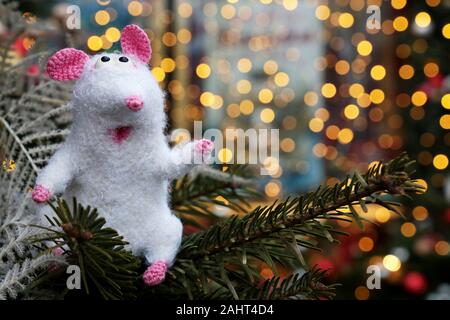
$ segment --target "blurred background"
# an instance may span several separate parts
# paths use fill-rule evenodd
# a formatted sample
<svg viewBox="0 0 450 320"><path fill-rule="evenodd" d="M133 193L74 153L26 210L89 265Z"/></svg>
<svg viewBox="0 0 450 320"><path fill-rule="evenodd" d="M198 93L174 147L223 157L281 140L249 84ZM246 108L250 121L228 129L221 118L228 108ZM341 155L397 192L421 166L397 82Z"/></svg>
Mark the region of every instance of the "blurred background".
<svg viewBox="0 0 450 320"><path fill-rule="evenodd" d="M280 158L274 174L262 178L261 189L269 199L284 197L292 193L310 190L322 183L332 184L354 169L365 170L376 161L390 158L405 150L418 161L418 175L428 192L404 204L402 211L408 216L406 221L382 208L373 205L364 216L379 226L368 224L364 230L342 224L353 235L341 238L342 244L331 246L322 253L307 253L308 262L330 270L330 281L342 282L337 299L450 299L450 260L449 256L450 194L449 150L450 144L450 0L338 0L334 1L304 0L168 0L164 1L126 0L20 0L20 8L28 22L33 25L32 32L14 43L15 59L22 60L32 51L51 50L72 46L94 53L104 50L120 50L120 29L131 22L144 27L152 40L153 54L150 64L154 75L167 92L167 107L171 128L192 129L194 120L203 120L203 128L271 128L280 130ZM382 289L368 291L366 267L375 264L382 269ZM223 162L233 162L233 151L225 148L217 152ZM37 62L28 69L29 74L43 73ZM270 269L262 268L261 272L269 277ZM0 33L8 31L0 26Z"/></svg>

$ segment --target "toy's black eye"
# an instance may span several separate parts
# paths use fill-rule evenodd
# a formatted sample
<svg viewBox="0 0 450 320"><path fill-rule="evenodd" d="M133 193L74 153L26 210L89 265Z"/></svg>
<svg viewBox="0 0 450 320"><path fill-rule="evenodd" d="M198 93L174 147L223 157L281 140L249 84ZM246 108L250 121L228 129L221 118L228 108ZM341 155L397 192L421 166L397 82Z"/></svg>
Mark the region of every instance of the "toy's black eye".
<svg viewBox="0 0 450 320"><path fill-rule="evenodd" d="M126 57L123 56L119 58L120 63L121 62L125 62L124 63L129 61L130 60Z"/></svg>
<svg viewBox="0 0 450 320"><path fill-rule="evenodd" d="M102 62L106 62L110 61L110 57L106 56L103 56L101 59Z"/></svg>

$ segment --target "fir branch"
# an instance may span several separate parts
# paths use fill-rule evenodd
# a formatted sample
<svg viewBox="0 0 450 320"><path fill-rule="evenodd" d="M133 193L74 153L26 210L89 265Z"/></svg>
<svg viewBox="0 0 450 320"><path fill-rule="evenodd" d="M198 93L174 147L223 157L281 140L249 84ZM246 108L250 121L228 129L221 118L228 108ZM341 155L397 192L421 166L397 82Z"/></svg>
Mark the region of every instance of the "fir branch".
<svg viewBox="0 0 450 320"><path fill-rule="evenodd" d="M24 290L26 286L33 280L38 270L52 263L64 264L66 260L62 257L57 257L52 254L46 254L33 259L26 259L20 263L15 263L1 279L0 277L0 300L4 300L8 298L15 299L20 292Z"/></svg>
<svg viewBox="0 0 450 320"><path fill-rule="evenodd" d="M307 272L302 275L295 273L284 279L279 278L281 277L274 277L266 281L259 287L251 287L243 292L242 298L252 300L283 300L300 299L304 300L317 299L330 299L334 297L336 285L327 285L323 284L323 280L327 272L319 269L314 269Z"/></svg>
<svg viewBox="0 0 450 320"><path fill-rule="evenodd" d="M391 203L382 198L382 194L409 196L423 191L423 187L410 178L414 171L412 167L415 162L410 160L406 154L402 155L383 165L381 163L371 168L363 175L356 173L333 186L320 187L315 191L263 207L259 207L243 217L233 216L222 221L205 230L185 237L177 261L165 283L152 293L156 294L166 286L170 286L172 291L184 292L189 298L220 292L228 294L228 298L244 298L246 289L256 287L261 278L255 265L262 262L269 266L277 275L277 264L286 265L298 263L307 268L299 247L319 250L318 240L336 241L334 235L343 233L327 222L335 220L348 219L362 223L355 207L365 209L367 203L374 203L393 210ZM299 278L291 284L294 289Z"/></svg>
<svg viewBox="0 0 450 320"><path fill-rule="evenodd" d="M393 208L387 203L374 196L383 192L395 195L406 195L423 191L423 187L409 178L411 162L406 153L402 155L376 170L369 170L363 177L358 173L331 187L320 187L314 192L292 199L288 199L278 204L275 203L267 207L257 208L251 213L240 219L231 218L220 225L214 226L205 232L194 234L186 239L180 256L192 259L196 259L213 255L220 252L227 251L258 239L279 233L301 225L308 221L315 221L315 219L326 219L341 216L338 212L348 208L353 212L347 215L357 220L359 216L352 211L353 207L358 205L362 198L367 203L376 203L391 210Z"/></svg>
<svg viewBox="0 0 450 320"><path fill-rule="evenodd" d="M255 190L255 181L248 176L248 169L244 166L232 166L225 172L215 169L202 167L174 182L171 194L171 202L172 208L178 213L184 224L191 224L197 227L204 227L200 224L196 223L195 216L205 219L210 223L215 222L220 219L216 214L214 205L226 207L235 212L245 212L250 206L249 200L256 200L261 198L260 194Z"/></svg>
<svg viewBox="0 0 450 320"><path fill-rule="evenodd" d="M47 234L34 237L33 242L38 243L45 241L55 241L55 247L64 248L67 261L80 267L82 279L82 288L85 295L98 296L106 300L129 299L135 297L137 288L138 270L141 264L125 247L127 243L116 231L105 226L105 219L100 217L96 209L85 208L74 199L71 209L64 200L58 199L56 207L49 203L56 215L53 219L48 218L51 227L35 226L47 231Z"/></svg>

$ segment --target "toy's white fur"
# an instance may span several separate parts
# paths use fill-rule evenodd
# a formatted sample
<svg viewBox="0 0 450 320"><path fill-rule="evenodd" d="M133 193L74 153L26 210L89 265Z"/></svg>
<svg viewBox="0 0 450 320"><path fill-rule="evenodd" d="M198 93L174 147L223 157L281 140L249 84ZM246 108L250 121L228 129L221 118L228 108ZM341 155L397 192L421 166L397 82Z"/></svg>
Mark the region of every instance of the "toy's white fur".
<svg viewBox="0 0 450 320"><path fill-rule="evenodd" d="M135 255L144 255L149 265L160 260L172 264L180 244L182 233L182 225L179 219L173 215L168 206L168 181L188 172L194 165L193 159L196 155L195 141L170 150L163 132L166 123L164 109L164 96L159 86L146 65L133 56L115 53L95 55L87 62L80 78L75 85L72 102L73 124L70 133L64 143L49 161L48 165L41 171L36 182L50 190L51 195L60 194L70 202L74 196L82 204L97 208L109 225L118 231L130 243L130 247ZM109 130L125 126L133 127L129 137L119 144L113 141ZM145 106L137 112L126 107L125 100L131 96L141 96ZM41 204L40 216L52 214L47 206ZM126 56L130 61L126 63L118 62L120 56ZM111 61L104 63L100 60L104 56L109 56Z"/></svg>

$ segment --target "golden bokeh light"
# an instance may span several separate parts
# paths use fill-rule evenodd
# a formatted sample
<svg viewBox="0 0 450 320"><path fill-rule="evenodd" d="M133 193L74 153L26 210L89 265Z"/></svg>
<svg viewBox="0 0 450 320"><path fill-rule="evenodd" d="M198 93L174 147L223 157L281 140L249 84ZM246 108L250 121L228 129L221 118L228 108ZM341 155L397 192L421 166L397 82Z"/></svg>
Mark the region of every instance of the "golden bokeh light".
<svg viewBox="0 0 450 320"><path fill-rule="evenodd" d="M258 98L260 102L266 104L270 103L273 99L273 93L270 89L266 88L262 89L261 89L258 94Z"/></svg>
<svg viewBox="0 0 450 320"><path fill-rule="evenodd" d="M424 11L420 12L415 16L415 22L419 27L424 28L430 25L431 21L431 16L426 12L422 12Z"/></svg>
<svg viewBox="0 0 450 320"><path fill-rule="evenodd" d="M366 252L370 252L374 247L374 242L372 238L366 236L364 237L363 237L359 240L358 245L361 251Z"/></svg>
<svg viewBox="0 0 450 320"><path fill-rule="evenodd" d="M329 7L326 5L320 5L316 8L315 13L316 18L323 21L328 19L329 18L331 13Z"/></svg>
<svg viewBox="0 0 450 320"><path fill-rule="evenodd" d="M143 5L141 2L137 1L131 1L128 5L128 11L130 15L134 16L138 16L142 14L143 10Z"/></svg>
<svg viewBox="0 0 450 320"><path fill-rule="evenodd" d="M438 75L439 73L439 68L438 64L437 64L433 62L428 62L424 67L424 73L427 77L432 78Z"/></svg>
<svg viewBox="0 0 450 320"><path fill-rule="evenodd" d="M111 20L108 11L104 10L99 10L95 15L95 19L96 23L102 26L107 25L110 21Z"/></svg>
<svg viewBox="0 0 450 320"><path fill-rule="evenodd" d="M434 248L437 254L443 256L448 256L450 252L450 244L446 241L441 240L437 242L436 243L434 247Z"/></svg>
<svg viewBox="0 0 450 320"><path fill-rule="evenodd" d="M391 6L395 9L399 10L405 7L407 3L407 0L391 0Z"/></svg>
<svg viewBox="0 0 450 320"><path fill-rule="evenodd" d="M156 80L156 81L161 82L165 79L165 74L164 70L160 67L153 67L151 71Z"/></svg>
<svg viewBox="0 0 450 320"><path fill-rule="evenodd" d="M276 61L272 60L269 60L265 62L263 66L263 69L266 74L271 75L275 74L278 70L278 64Z"/></svg>
<svg viewBox="0 0 450 320"><path fill-rule="evenodd" d="M238 70L242 73L247 73L251 71L252 67L252 62L247 58L242 58L238 60L237 66Z"/></svg>
<svg viewBox="0 0 450 320"><path fill-rule="evenodd" d="M340 128L338 126L334 125L331 125L326 128L325 133L328 139L333 140L337 140L339 132L340 132Z"/></svg>
<svg viewBox="0 0 450 320"><path fill-rule="evenodd" d="M339 60L335 65L336 74L337 73L340 75L344 75L348 73L350 69L350 65L347 61L343 60Z"/></svg>
<svg viewBox="0 0 450 320"><path fill-rule="evenodd" d="M399 70L399 76L403 79L407 80L411 79L414 75L415 71L413 67L410 65L406 64L406 65L401 66Z"/></svg>
<svg viewBox="0 0 450 320"><path fill-rule="evenodd" d="M428 210L423 206L417 206L412 210L412 214L416 221L423 221L427 219L429 214L428 215Z"/></svg>
<svg viewBox="0 0 450 320"><path fill-rule="evenodd" d="M99 51L103 46L103 42L100 36L92 36L88 38L87 43L88 48L93 51Z"/></svg>
<svg viewBox="0 0 450 320"><path fill-rule="evenodd" d="M365 40L363 40L357 45L357 49L358 53L362 56L369 56L373 49L372 45L369 41Z"/></svg>
<svg viewBox="0 0 450 320"><path fill-rule="evenodd" d="M447 168L449 163L449 161L448 157L444 154L437 154L433 159L433 164L435 168L439 170L443 170Z"/></svg>
<svg viewBox="0 0 450 320"><path fill-rule="evenodd" d="M267 196L271 197L275 197L278 196L281 190L280 185L277 183L273 181L267 183L264 189L265 192Z"/></svg>
<svg viewBox="0 0 450 320"><path fill-rule="evenodd" d="M411 97L411 102L416 106L420 106L418 107L425 105L428 99L428 98L425 92L421 91L415 91Z"/></svg>
<svg viewBox="0 0 450 320"><path fill-rule="evenodd" d="M380 89L375 89L370 92L370 100L371 102L376 104L380 104L384 101L385 97L385 96L384 92Z"/></svg>
<svg viewBox="0 0 450 320"><path fill-rule="evenodd" d="M289 138L285 138L281 140L280 147L283 152L292 152L295 148L295 142L293 139Z"/></svg>
<svg viewBox="0 0 450 320"><path fill-rule="evenodd" d="M381 80L385 77L386 73L386 69L382 66L380 65L376 65L374 66L373 66L370 73L372 78L375 80Z"/></svg>
<svg viewBox="0 0 450 320"><path fill-rule="evenodd" d="M228 105L228 106L226 110L229 117L230 116L231 118L235 118L239 117L240 113L240 106L237 104L232 104Z"/></svg>
<svg viewBox="0 0 450 320"><path fill-rule="evenodd" d="M354 23L354 18L352 14L346 12L339 15L339 20L338 18L339 25L343 28L350 28Z"/></svg>
<svg viewBox="0 0 450 320"><path fill-rule="evenodd" d="M246 79L242 79L237 82L236 87L237 91L241 94L247 94L251 91L252 87L252 86L250 81Z"/></svg>
<svg viewBox="0 0 450 320"><path fill-rule="evenodd" d="M291 11L295 10L298 6L298 0L282 0L282 4L285 9L289 11Z"/></svg>
<svg viewBox="0 0 450 320"><path fill-rule="evenodd" d="M404 237L413 237L416 233L417 230L414 224L410 222L406 222L402 224L400 230L401 232Z"/></svg>
<svg viewBox="0 0 450 320"><path fill-rule="evenodd" d="M331 98L335 96L336 92L336 88L334 84L330 83L326 83L322 85L321 91L322 95L327 98Z"/></svg>
<svg viewBox="0 0 450 320"><path fill-rule="evenodd" d="M218 156L217 156L220 162L225 163L230 163L233 158L233 154L231 150L226 148L223 148L218 151Z"/></svg>
<svg viewBox="0 0 450 320"><path fill-rule="evenodd" d="M266 123L270 123L274 120L275 116L275 112L272 109L268 108L263 108L260 114L260 118L262 122Z"/></svg>
<svg viewBox="0 0 450 320"><path fill-rule="evenodd" d="M312 118L309 122L309 127L312 132L317 132L315 133L322 131L324 127L324 123L322 119L318 118Z"/></svg>
<svg viewBox="0 0 450 320"><path fill-rule="evenodd" d="M447 130L450 129L450 115L448 114L441 116L439 120L439 123L442 128Z"/></svg>
<svg viewBox="0 0 450 320"><path fill-rule="evenodd" d="M116 42L120 39L121 35L121 34L120 30L114 27L111 27L107 29L105 33L106 38L111 42Z"/></svg>
<svg viewBox="0 0 450 320"><path fill-rule="evenodd" d="M215 96L214 94L208 91L204 92L200 95L200 102L203 106L210 107L214 104Z"/></svg>
<svg viewBox="0 0 450 320"><path fill-rule="evenodd" d="M441 99L441 105L446 109L450 109L450 94L448 93L444 95L443 95Z"/></svg>
<svg viewBox="0 0 450 320"><path fill-rule="evenodd" d="M352 120L357 118L360 112L358 106L357 106L353 104L348 104L344 109L344 114L347 119Z"/></svg>
<svg viewBox="0 0 450 320"><path fill-rule="evenodd" d="M401 266L401 262L399 258L394 255L390 254L388 255L386 255L383 259L383 266L388 270L392 272L396 272L396 271L400 270Z"/></svg>
<svg viewBox="0 0 450 320"><path fill-rule="evenodd" d="M309 91L305 93L304 97L304 101L306 105L311 106L315 106L318 102L319 98L317 94L316 93L312 91Z"/></svg>
<svg viewBox="0 0 450 320"><path fill-rule="evenodd" d="M165 73L169 73L175 70L176 64L174 60L170 58L164 58L161 62L161 67L164 71Z"/></svg>
<svg viewBox="0 0 450 320"><path fill-rule="evenodd" d="M370 292L368 288L365 286L360 286L355 289L355 293L354 294L356 299L359 300L368 300L370 296Z"/></svg>
<svg viewBox="0 0 450 320"><path fill-rule="evenodd" d="M211 73L211 69L209 65L205 63L202 63L198 65L196 69L196 73L199 78L205 79L209 77Z"/></svg>
<svg viewBox="0 0 450 320"><path fill-rule="evenodd" d="M182 44L187 44L191 41L192 37L192 35L191 33L188 29L184 28L183 28L178 31L177 36L178 41Z"/></svg>
<svg viewBox="0 0 450 320"><path fill-rule="evenodd" d="M349 93L351 97L356 98L360 97L364 92L364 88L361 84L357 83L353 83L349 88Z"/></svg>
<svg viewBox="0 0 450 320"><path fill-rule="evenodd" d="M221 14L224 19L229 20L235 17L236 13L236 9L233 5L229 4L225 4L227 5L222 6L221 10Z"/></svg>
<svg viewBox="0 0 450 320"><path fill-rule="evenodd" d="M442 27L442 34L446 39L450 39L450 23L448 23Z"/></svg>
<svg viewBox="0 0 450 320"><path fill-rule="evenodd" d="M239 105L240 109L240 112L245 115L249 115L253 113L254 109L254 105L252 101L248 99L244 99L246 100L242 100Z"/></svg>
<svg viewBox="0 0 450 320"><path fill-rule="evenodd" d="M279 72L275 75L274 80L275 84L280 87L284 87L288 85L290 80L289 76L287 73L283 72Z"/></svg>
<svg viewBox="0 0 450 320"><path fill-rule="evenodd" d="M377 207L375 211L375 219L379 222L381 223L385 223L390 220L391 216L391 215L390 211L386 208L382 207Z"/></svg>
<svg viewBox="0 0 450 320"><path fill-rule="evenodd" d="M408 27L409 23L407 19L408 18L406 18L402 16L398 16L400 17L396 17L393 22L393 26L396 31L401 32L405 31Z"/></svg>
<svg viewBox="0 0 450 320"><path fill-rule="evenodd" d="M193 10L191 4L190 4L187 2L182 2L178 7L178 14L183 18L189 18L192 14Z"/></svg>
<svg viewBox="0 0 450 320"><path fill-rule="evenodd" d="M353 131L349 128L345 128L341 130L340 130L338 134L338 141L342 144L347 144L351 142L352 141L354 136Z"/></svg>

